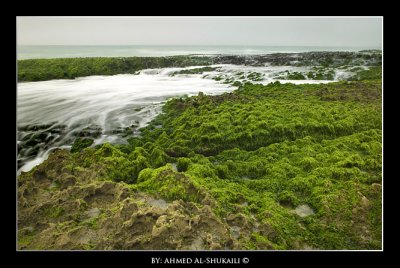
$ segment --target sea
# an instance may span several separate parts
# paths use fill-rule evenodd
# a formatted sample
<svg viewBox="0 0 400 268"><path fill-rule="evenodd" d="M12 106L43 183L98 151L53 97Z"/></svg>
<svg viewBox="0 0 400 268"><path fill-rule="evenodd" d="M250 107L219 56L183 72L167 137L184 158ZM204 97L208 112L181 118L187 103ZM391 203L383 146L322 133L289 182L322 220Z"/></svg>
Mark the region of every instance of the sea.
<svg viewBox="0 0 400 268"><path fill-rule="evenodd" d="M104 46L66 46L60 45L42 46L27 46L21 45L17 47L17 60L28 59L51 58L97 57L130 57L134 56L151 57L181 55L191 55L202 54L209 55L216 54L239 55L252 55L278 53L293 53L315 51L357 51L369 49L381 49L374 47L334 47L306 46L188 46L178 45L174 46L138 45L122 45L118 46L114 45Z"/></svg>

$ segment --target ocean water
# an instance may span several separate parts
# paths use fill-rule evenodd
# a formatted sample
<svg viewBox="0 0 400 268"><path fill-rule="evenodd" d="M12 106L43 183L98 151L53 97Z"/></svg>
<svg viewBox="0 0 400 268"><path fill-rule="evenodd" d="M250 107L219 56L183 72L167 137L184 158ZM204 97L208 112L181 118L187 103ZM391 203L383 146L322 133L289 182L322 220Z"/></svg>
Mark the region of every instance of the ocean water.
<svg viewBox="0 0 400 268"><path fill-rule="evenodd" d="M151 56L168 56L179 55L202 54L225 54L248 55L279 53L305 52L316 51L358 51L366 49L378 49L371 47L329 47L307 46L151 46L131 45L117 46L112 46L17 46L17 59L57 58L86 57L110 57Z"/></svg>

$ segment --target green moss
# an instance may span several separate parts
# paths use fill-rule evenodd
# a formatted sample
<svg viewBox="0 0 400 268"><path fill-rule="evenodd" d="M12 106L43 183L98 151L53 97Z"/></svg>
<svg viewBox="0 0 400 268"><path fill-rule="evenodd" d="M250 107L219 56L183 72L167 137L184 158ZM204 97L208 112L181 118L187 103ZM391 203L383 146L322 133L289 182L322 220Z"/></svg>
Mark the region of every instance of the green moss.
<svg viewBox="0 0 400 268"><path fill-rule="evenodd" d="M192 161L188 158L178 158L177 167L178 171L181 172L187 171L188 168L191 162Z"/></svg>
<svg viewBox="0 0 400 268"><path fill-rule="evenodd" d="M322 67L321 66L315 67L316 66L312 67L312 70L307 73L307 78L311 80L334 80L335 76L335 73L334 69Z"/></svg>
<svg viewBox="0 0 400 268"><path fill-rule="evenodd" d="M223 79L222 76L215 76L217 77L213 77L213 80L217 81L221 81Z"/></svg>
<svg viewBox="0 0 400 268"><path fill-rule="evenodd" d="M278 197L279 201L282 205L287 206L296 207L298 204L299 206L299 200L296 195L292 192L287 190L285 190L281 192Z"/></svg>
<svg viewBox="0 0 400 268"><path fill-rule="evenodd" d="M164 151L159 148L154 148L150 156L150 159L153 167L156 168L163 166L166 164L168 157Z"/></svg>
<svg viewBox="0 0 400 268"><path fill-rule="evenodd" d="M90 228L95 230L99 229L100 226L99 221L101 221L105 216L105 214L103 213L95 217L82 221L79 225L84 226L86 226Z"/></svg>
<svg viewBox="0 0 400 268"><path fill-rule="evenodd" d="M317 164L317 161L312 157L304 157L301 161L300 165L301 165L304 170L308 172L312 170Z"/></svg>
<svg viewBox="0 0 400 268"><path fill-rule="evenodd" d="M60 207L50 207L45 209L44 212L45 215L51 218L57 218L61 217L64 213L64 208Z"/></svg>
<svg viewBox="0 0 400 268"><path fill-rule="evenodd" d="M247 79L251 80L252 81L262 81L263 79L263 74L256 72L249 72L251 73L247 74Z"/></svg>
<svg viewBox="0 0 400 268"><path fill-rule="evenodd" d="M201 74L205 72L209 72L214 71L218 68L212 67L203 67L201 68L185 69L186 70L177 71L172 73L171 76L182 74Z"/></svg>
<svg viewBox="0 0 400 268"><path fill-rule="evenodd" d="M181 200L194 203L198 207L208 205L221 220L233 215L241 215L242 222L246 221L261 227L259 232L247 231L239 238L240 247L251 249L300 249L309 247L323 249L379 249L381 240L381 199L382 165L382 90L380 80L370 80L314 85L300 85L273 83L266 85L243 84L236 91L218 96L208 96L203 94L185 99L179 98L168 101L163 108L164 113L158 116L149 127L143 129L141 138L131 138L127 147L105 144L96 148L88 148L73 155L73 160L68 162L68 169L79 173L88 170L101 179L129 182L132 190L145 192L168 201ZM294 213L293 208L306 203L314 210L315 214L302 218ZM96 228L96 219L84 223L91 228ZM55 211L48 211L48 215L63 215ZM312 72L329 72L321 68ZM177 171L171 163L176 163Z"/></svg>
<svg viewBox="0 0 400 268"><path fill-rule="evenodd" d="M305 76L302 73L298 72L291 72L293 73L289 73L287 76L287 79L290 80L306 80Z"/></svg>
<svg viewBox="0 0 400 268"><path fill-rule="evenodd" d="M195 202L199 202L203 194L202 193L201 188L199 188L196 182L189 176L175 172L173 169L171 164L167 164L166 166L155 169L146 169L142 170L139 174L138 182L133 188L156 195L164 199L172 201L173 200L179 200Z"/></svg>
<svg viewBox="0 0 400 268"><path fill-rule="evenodd" d="M95 249L95 245L93 244L84 244L82 247L83 250L94 250Z"/></svg>
<svg viewBox="0 0 400 268"><path fill-rule="evenodd" d="M356 80L360 81L361 80L378 80L382 79L382 67L380 66L375 66L371 67L366 70L358 70L358 71L355 75L348 79L349 80L353 81Z"/></svg>
<svg viewBox="0 0 400 268"><path fill-rule="evenodd" d="M173 56L169 57L137 57L113 58L105 57L83 58L70 58L48 59L31 59L18 61L18 81L39 81L55 79L72 79L79 77L93 75L138 74L138 70L149 68L180 67L199 65L209 65L211 61L210 57L182 56Z"/></svg>
<svg viewBox="0 0 400 268"><path fill-rule="evenodd" d="M83 149L89 147L93 144L94 140L89 138L76 138L71 148L71 151L72 153L81 151Z"/></svg>
<svg viewBox="0 0 400 268"><path fill-rule="evenodd" d="M252 239L254 239L257 244L269 244L271 243L268 239L267 237L263 236L256 232L253 232L252 235Z"/></svg>
<svg viewBox="0 0 400 268"><path fill-rule="evenodd" d="M30 246L30 245L33 241L35 237L35 235L33 234L26 234L24 235L20 233L22 232L18 232L18 249L24 249Z"/></svg>

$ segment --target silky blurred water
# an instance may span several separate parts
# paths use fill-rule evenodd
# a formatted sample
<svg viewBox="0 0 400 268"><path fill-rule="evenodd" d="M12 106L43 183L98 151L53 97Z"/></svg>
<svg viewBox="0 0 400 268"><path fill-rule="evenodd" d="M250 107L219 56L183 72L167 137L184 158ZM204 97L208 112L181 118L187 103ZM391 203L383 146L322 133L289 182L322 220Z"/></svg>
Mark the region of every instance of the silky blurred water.
<svg viewBox="0 0 400 268"><path fill-rule="evenodd" d="M36 82L28 82L18 83L17 94L17 125L21 129L27 126L42 125L48 125L47 129L39 131L47 133L54 130L62 129L62 133L55 138L48 142L43 142L35 160L31 156L24 159L29 153L29 148L22 146L17 154L20 159L26 160L21 170L27 171L45 159L53 149L62 146L68 149L73 141L74 134L86 128L95 126L101 128L102 135L96 139L95 144L106 142L124 142L118 135L113 135L112 130L135 125L139 128L144 126L161 112L161 106L168 98L187 95L195 95L200 91L211 95L221 93L235 89L227 84L219 83L215 80L202 78L202 74L186 76L170 76L169 74L180 69L169 68L167 69L154 69L141 71L139 75L94 76L78 78L71 80L56 80ZM34 135L29 131L19 131L18 136L19 144L26 135Z"/></svg>

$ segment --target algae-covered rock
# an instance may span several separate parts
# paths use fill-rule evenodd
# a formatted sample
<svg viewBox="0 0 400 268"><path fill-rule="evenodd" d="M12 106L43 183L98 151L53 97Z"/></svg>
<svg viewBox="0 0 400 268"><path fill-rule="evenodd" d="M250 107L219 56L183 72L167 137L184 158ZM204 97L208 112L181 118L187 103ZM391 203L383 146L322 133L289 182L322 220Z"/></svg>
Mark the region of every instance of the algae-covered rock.
<svg viewBox="0 0 400 268"><path fill-rule="evenodd" d="M94 141L93 139L87 138L77 138L74 142L71 148L71 151L72 153L80 151L83 149L88 147L92 145Z"/></svg>
<svg viewBox="0 0 400 268"><path fill-rule="evenodd" d="M202 249L232 248L233 244L228 225L216 216L208 205L196 204L189 201L184 201L178 196L167 200L153 198L149 193L133 191L128 184L109 181L103 181L96 176L101 171L84 168L76 168L71 176L71 170L61 167L78 164L67 151L59 150L52 154L44 164L27 173L22 173L19 179L18 203L19 207L18 231L19 239L18 248L23 249L191 249L197 238L202 240ZM167 166L149 177L147 180L158 180L162 183L163 178L170 176L180 182L185 190L181 197L194 195L196 200L201 201L199 194L188 178L180 177ZM154 184L154 188L162 189L162 185ZM151 194L152 189L143 189ZM45 171L51 166L51 172Z"/></svg>
<svg viewBox="0 0 400 268"><path fill-rule="evenodd" d="M143 129L142 137L131 138L127 146L104 144L90 149L91 141L77 140L73 151L56 150L40 165L18 177L18 249L182 249L186 250L231 249L380 249L382 238L382 158L381 84L374 80L358 82L342 82L325 85L300 85L273 83L265 86L246 83L233 93L216 96L203 95L168 101L164 107L164 113L155 119L153 126ZM321 62L330 60L327 54L315 54L306 56L310 59L320 56ZM277 57L276 64L284 63L286 59Z"/></svg>

